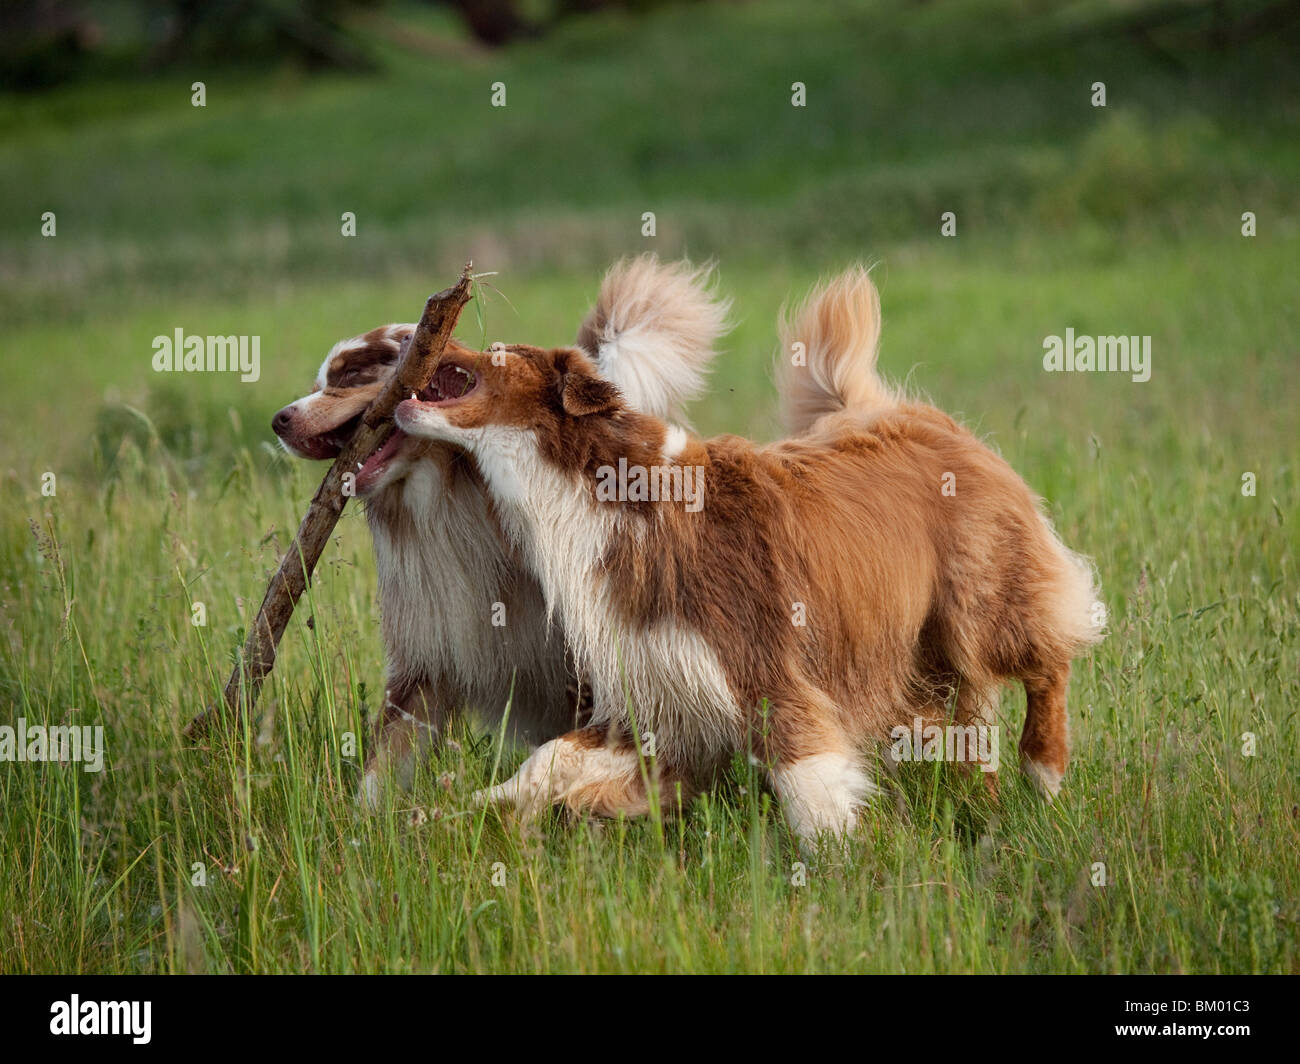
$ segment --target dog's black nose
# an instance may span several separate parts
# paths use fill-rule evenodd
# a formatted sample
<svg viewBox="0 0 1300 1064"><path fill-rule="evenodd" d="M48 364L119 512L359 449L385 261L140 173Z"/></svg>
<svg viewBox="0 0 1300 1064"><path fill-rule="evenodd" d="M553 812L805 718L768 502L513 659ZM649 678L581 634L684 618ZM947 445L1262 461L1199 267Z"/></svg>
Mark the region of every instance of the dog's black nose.
<svg viewBox="0 0 1300 1064"><path fill-rule="evenodd" d="M290 408L286 407L277 412L272 421L272 427L274 432L278 435L283 435L290 427L292 420L292 416L290 412Z"/></svg>

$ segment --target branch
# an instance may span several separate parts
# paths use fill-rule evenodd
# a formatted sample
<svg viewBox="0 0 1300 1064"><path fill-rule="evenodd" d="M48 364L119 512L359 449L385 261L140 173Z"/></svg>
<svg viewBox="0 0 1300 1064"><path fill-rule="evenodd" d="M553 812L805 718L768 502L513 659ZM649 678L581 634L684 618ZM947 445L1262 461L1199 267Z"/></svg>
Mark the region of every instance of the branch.
<svg viewBox="0 0 1300 1064"><path fill-rule="evenodd" d="M471 264L467 264L456 286L429 297L423 315L389 384L367 409L358 428L330 468L315 495L293 541L272 578L237 663L224 690L223 702L236 722L242 712L255 706L263 682L274 666L278 644L348 499L342 490L343 477L380 448L394 430L393 412L401 400L426 388L463 309L471 297ZM183 733L192 740L203 736L221 713L221 703L212 703L186 726Z"/></svg>

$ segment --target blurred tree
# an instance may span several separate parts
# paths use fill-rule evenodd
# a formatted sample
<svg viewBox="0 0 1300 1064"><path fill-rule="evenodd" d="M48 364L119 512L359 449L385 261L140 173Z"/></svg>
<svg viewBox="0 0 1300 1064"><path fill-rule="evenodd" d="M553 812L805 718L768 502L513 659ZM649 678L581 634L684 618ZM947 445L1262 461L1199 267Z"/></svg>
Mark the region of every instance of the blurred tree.
<svg viewBox="0 0 1300 1064"><path fill-rule="evenodd" d="M435 3L445 3L459 11L471 33L482 43L496 47L521 37L538 37L559 20L576 15L588 14L599 10L616 8L631 11L646 11L674 0L552 0L546 19L529 19L520 14L518 0L434 0Z"/></svg>
<svg viewBox="0 0 1300 1064"><path fill-rule="evenodd" d="M471 33L481 42L493 46L499 46L521 36L535 36L540 29L537 24L523 18L518 12L515 0L447 0L450 6L458 10Z"/></svg>
<svg viewBox="0 0 1300 1064"><path fill-rule="evenodd" d="M1159 60L1180 73L1187 67L1178 54L1186 50L1207 47L1222 53L1262 36L1275 33L1300 20L1300 0L1153 0L1114 11L1101 13L1079 31L1079 37L1126 35L1138 41Z"/></svg>
<svg viewBox="0 0 1300 1064"><path fill-rule="evenodd" d="M359 9L381 7L387 0L59 0L0 0L0 84L13 88L38 88L109 69L161 69L184 63L295 60L313 68L373 71L377 64L357 38L380 20L356 20ZM540 36L561 20L610 8L639 12L679 0L542 0L525 6L518 0L429 0L457 11L475 41L496 48L518 39ZM116 35L110 58L103 25L135 28Z"/></svg>
<svg viewBox="0 0 1300 1064"><path fill-rule="evenodd" d="M313 69L323 67L370 72L376 65L371 57L346 34L342 19L347 9L358 5L362 0L145 0L145 8L152 13L151 23L161 30L146 62L152 67L171 65L184 60L234 57L242 59L268 56L297 58Z"/></svg>
<svg viewBox="0 0 1300 1064"><path fill-rule="evenodd" d="M0 82L12 88L36 89L65 80L78 70L87 56L95 51L103 37L99 24L88 15L81 4L70 0L8 0L0 6Z"/></svg>
<svg viewBox="0 0 1300 1064"><path fill-rule="evenodd" d="M0 0L0 83L10 88L38 89L84 74L122 68L153 69L194 61L297 60L309 67L369 71L377 64L345 29L347 13L383 0L130 0L92 5L81 0ZM106 24L121 32L110 50Z"/></svg>

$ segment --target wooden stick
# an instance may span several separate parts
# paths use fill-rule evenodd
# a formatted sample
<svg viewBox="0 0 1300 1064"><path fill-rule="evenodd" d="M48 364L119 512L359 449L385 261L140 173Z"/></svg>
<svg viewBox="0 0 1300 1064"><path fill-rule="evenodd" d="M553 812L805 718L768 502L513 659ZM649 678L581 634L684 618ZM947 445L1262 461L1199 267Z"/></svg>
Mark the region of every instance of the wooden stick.
<svg viewBox="0 0 1300 1064"><path fill-rule="evenodd" d="M393 412L400 401L426 388L463 308L471 297L471 264L467 264L457 285L429 298L419 323L387 388L367 409L351 439L329 469L313 499L293 541L272 578L238 661L224 690L224 703L236 721L245 705L250 709L255 705L263 682L274 666L279 642L349 497L342 490L344 474L355 473L359 463L377 451L394 431ZM192 740L203 736L221 713L221 703L212 703L186 726L183 733Z"/></svg>

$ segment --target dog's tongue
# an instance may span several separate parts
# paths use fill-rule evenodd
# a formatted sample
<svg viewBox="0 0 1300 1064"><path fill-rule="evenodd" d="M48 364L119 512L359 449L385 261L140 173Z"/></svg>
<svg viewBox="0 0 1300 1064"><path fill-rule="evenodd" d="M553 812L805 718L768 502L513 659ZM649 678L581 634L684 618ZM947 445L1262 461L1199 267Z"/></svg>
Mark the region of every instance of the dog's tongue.
<svg viewBox="0 0 1300 1064"><path fill-rule="evenodd" d="M358 494L364 495L383 474L391 460L407 436L400 428L395 428L384 444L364 461L356 476L356 488Z"/></svg>

